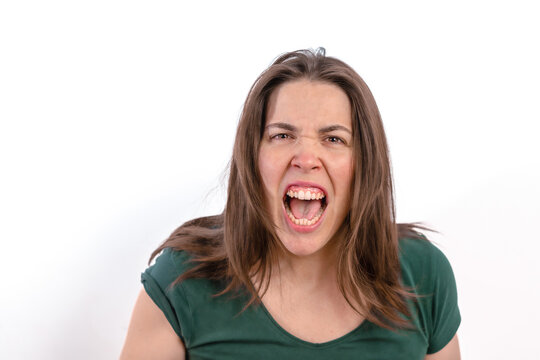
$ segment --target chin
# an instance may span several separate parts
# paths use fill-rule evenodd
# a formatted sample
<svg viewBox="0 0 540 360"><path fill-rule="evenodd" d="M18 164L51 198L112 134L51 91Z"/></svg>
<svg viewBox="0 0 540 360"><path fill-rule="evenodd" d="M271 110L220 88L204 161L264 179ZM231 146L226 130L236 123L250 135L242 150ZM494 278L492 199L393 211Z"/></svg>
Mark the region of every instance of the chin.
<svg viewBox="0 0 540 360"><path fill-rule="evenodd" d="M328 242L321 239L316 236L306 236L305 234L294 236L290 234L282 234L278 231L278 236L284 248L288 254L300 257L304 257L308 256L313 255L320 252L326 248Z"/></svg>

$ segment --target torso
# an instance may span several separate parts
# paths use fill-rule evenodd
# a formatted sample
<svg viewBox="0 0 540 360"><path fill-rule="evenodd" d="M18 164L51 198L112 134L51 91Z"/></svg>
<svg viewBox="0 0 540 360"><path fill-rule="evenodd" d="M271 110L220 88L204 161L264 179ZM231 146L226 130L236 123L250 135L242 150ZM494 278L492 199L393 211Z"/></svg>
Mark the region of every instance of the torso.
<svg viewBox="0 0 540 360"><path fill-rule="evenodd" d="M400 243L403 287L412 289L420 298L407 302L413 312L412 320L413 330L390 330L363 319L354 312L339 293L335 280L337 276L326 269L322 272L306 271L302 277L282 271L283 277L291 285L280 288L274 285L263 297L263 306L244 307L250 298L249 294L239 297L213 296L223 289L223 283L206 279L190 278L170 290L175 279L193 266L189 253L165 250L152 266L143 273L143 281L147 292L161 309L178 336L184 341L190 359L251 359L255 353L260 360L289 359L348 359L399 360L423 360L427 351L440 349L448 339L443 334L454 335L460 320L454 281L450 266L444 255L429 242L422 240L402 239ZM272 275L277 274L279 268L275 267Z"/></svg>

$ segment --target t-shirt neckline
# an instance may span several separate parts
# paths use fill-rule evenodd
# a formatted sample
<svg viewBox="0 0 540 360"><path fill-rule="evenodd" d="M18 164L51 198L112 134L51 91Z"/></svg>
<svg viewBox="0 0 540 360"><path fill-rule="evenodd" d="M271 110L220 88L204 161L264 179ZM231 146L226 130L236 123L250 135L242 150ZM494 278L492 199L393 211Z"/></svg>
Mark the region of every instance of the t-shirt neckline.
<svg viewBox="0 0 540 360"><path fill-rule="evenodd" d="M264 314L264 318L270 322L271 327L281 334L288 338L295 343L305 346L310 347L317 348L321 348L330 347L338 344L346 340L351 337L365 327L369 322L366 318L355 328L349 332L335 339L320 343L315 343L304 340L292 334L283 328L273 317L265 306L263 302L259 300L259 305L258 305Z"/></svg>

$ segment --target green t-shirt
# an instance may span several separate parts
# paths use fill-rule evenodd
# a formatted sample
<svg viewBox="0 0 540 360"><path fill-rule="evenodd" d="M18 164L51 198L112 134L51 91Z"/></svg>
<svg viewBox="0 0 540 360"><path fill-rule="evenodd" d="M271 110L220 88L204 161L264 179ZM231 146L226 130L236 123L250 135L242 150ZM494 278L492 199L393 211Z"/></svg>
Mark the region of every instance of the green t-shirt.
<svg viewBox="0 0 540 360"><path fill-rule="evenodd" d="M366 320L353 331L337 339L323 343L310 343L293 336L278 325L263 305L252 306L241 312L245 304L245 297L232 298L228 296L213 297L223 286L206 279L187 279L177 286L169 287L172 282L190 266L188 253L166 249L142 275L142 282L148 294L164 313L174 330L185 344L188 359L237 359L348 359L405 360L424 359L426 353L434 353L440 350L453 338L460 324L460 315L457 303L457 295L454 277L450 264L442 252L427 240L401 239L399 243L403 285L413 288L415 293L422 296L416 301L409 301L409 306L413 314L414 329L393 331L382 328Z"/></svg>

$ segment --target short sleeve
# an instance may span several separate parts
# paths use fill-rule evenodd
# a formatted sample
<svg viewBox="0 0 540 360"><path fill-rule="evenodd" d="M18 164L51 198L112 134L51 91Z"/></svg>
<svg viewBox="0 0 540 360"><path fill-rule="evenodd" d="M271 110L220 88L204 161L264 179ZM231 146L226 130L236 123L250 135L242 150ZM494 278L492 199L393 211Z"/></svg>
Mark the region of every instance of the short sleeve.
<svg viewBox="0 0 540 360"><path fill-rule="evenodd" d="M141 275L141 281L148 295L163 312L166 318L176 333L185 344L189 339L189 332L191 319L191 315L188 302L181 284L172 285L182 271L182 265L185 260L184 256L180 253L170 249L165 249L157 258L155 263L147 269Z"/></svg>
<svg viewBox="0 0 540 360"><path fill-rule="evenodd" d="M433 295L431 299L431 324L428 351L428 354L436 353L445 347L455 335L460 324L461 320L460 312L458 306L457 290L454 275L450 263L444 254L436 247L432 246L431 257L430 261L431 267Z"/></svg>

